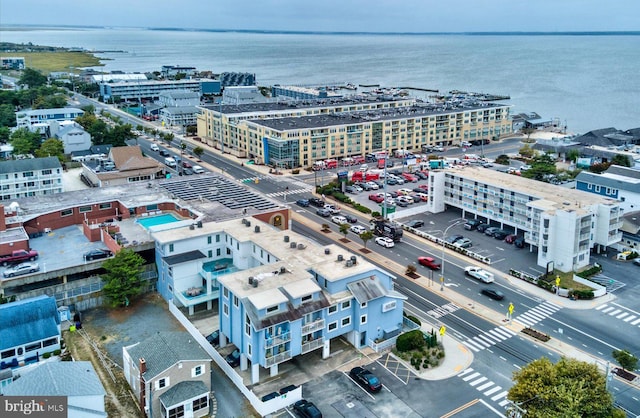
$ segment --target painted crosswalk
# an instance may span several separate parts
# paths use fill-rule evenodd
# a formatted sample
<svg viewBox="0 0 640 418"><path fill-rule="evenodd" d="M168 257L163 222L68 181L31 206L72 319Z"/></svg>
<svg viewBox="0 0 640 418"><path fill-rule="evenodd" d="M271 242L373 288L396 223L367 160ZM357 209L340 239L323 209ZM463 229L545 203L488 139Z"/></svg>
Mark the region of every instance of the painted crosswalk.
<svg viewBox="0 0 640 418"><path fill-rule="evenodd" d="M630 310L624 308L618 305L613 305L603 304L595 308L598 311L609 316L620 320L632 326L640 327L640 313Z"/></svg>
<svg viewBox="0 0 640 418"><path fill-rule="evenodd" d="M468 339L462 343L473 351L478 352L510 338L517 334L505 327L501 326L492 329L474 337Z"/></svg>
<svg viewBox="0 0 640 418"><path fill-rule="evenodd" d="M529 327L533 326L539 322L550 316L554 313L558 311L561 307L547 301L525 312L514 318L517 321Z"/></svg>
<svg viewBox="0 0 640 418"><path fill-rule="evenodd" d="M458 375L462 380L493 401L498 403L501 407L505 407L511 402L506 397L509 392L498 385L472 368L468 368Z"/></svg>
<svg viewBox="0 0 640 418"><path fill-rule="evenodd" d="M280 191L266 194L267 197L280 197L287 196L295 194L304 193L309 193L313 191L313 187L311 186L307 188L297 189L292 189L284 191Z"/></svg>
<svg viewBox="0 0 640 418"><path fill-rule="evenodd" d="M441 306L431 310L427 311L427 314L435 318L439 318L446 315L456 311L461 308L453 303L448 303L448 304Z"/></svg>

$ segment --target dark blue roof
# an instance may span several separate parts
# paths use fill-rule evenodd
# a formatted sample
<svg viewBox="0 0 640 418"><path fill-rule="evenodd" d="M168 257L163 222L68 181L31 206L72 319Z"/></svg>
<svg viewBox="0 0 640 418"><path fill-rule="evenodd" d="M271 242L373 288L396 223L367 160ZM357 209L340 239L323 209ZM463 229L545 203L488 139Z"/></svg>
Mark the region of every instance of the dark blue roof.
<svg viewBox="0 0 640 418"><path fill-rule="evenodd" d="M6 304L0 305L0 345L0 351L13 347L53 337L59 335L60 318L57 310L57 306L54 297L43 295L38 297L22 300Z"/></svg>

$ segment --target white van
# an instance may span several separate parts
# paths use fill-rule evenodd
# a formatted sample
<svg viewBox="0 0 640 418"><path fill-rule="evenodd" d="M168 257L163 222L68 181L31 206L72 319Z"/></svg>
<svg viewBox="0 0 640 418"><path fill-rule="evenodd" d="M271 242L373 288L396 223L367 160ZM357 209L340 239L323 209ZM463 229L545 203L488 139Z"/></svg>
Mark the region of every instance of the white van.
<svg viewBox="0 0 640 418"><path fill-rule="evenodd" d="M158 152L159 150L159 148L157 144L154 143L150 145L150 149L153 151Z"/></svg>
<svg viewBox="0 0 640 418"><path fill-rule="evenodd" d="M176 168L177 166L176 161L171 157L166 157L164 161L167 166L172 168Z"/></svg>
<svg viewBox="0 0 640 418"><path fill-rule="evenodd" d="M198 165L194 165L192 168L192 171L197 174L201 174L205 172L205 171L202 167Z"/></svg>

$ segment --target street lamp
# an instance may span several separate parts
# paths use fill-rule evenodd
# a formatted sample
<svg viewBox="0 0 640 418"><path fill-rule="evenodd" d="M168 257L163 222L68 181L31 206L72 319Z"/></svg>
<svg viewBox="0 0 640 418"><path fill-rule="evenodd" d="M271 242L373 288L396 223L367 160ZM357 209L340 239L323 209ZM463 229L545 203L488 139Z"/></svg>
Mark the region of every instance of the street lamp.
<svg viewBox="0 0 640 418"><path fill-rule="evenodd" d="M441 268L441 272L440 281L441 285L440 290L443 291L444 289L444 280L445 258L445 245L446 241L445 240L447 233L449 229L462 223L466 221L465 219L460 219L446 228L443 233L442 242L442 247Z"/></svg>

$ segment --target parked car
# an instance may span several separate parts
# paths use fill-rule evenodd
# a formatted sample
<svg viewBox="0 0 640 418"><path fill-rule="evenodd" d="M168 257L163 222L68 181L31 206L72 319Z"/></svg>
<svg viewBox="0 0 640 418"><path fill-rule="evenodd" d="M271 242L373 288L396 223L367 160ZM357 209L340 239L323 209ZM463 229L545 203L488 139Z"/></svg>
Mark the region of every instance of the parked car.
<svg viewBox="0 0 640 418"><path fill-rule="evenodd" d="M421 180L426 180L428 179L428 175L425 174L419 171L418 171L413 174L416 176Z"/></svg>
<svg viewBox="0 0 640 418"><path fill-rule="evenodd" d="M3 274L5 278L7 278L36 272L39 271L39 265L36 263L25 262L27 263L22 263L6 269Z"/></svg>
<svg viewBox="0 0 640 418"><path fill-rule="evenodd" d="M633 264L638 265L636 266L640 266L640 258L636 258L633 260Z"/></svg>
<svg viewBox="0 0 640 418"><path fill-rule="evenodd" d="M502 240L506 238L509 234L509 232L504 230L500 230L499 228L499 230L494 232L493 236L495 239Z"/></svg>
<svg viewBox="0 0 640 418"><path fill-rule="evenodd" d="M350 185L349 185L345 187L345 191L346 193L355 194L359 193L355 188L354 186Z"/></svg>
<svg viewBox="0 0 640 418"><path fill-rule="evenodd" d="M382 246L387 248L391 248L395 245L393 240L391 238L385 237L376 237L375 239L375 243Z"/></svg>
<svg viewBox="0 0 640 418"><path fill-rule="evenodd" d="M479 232L485 232L486 229L489 228L489 225L485 223L481 222L481 223L477 225L476 230Z"/></svg>
<svg viewBox="0 0 640 418"><path fill-rule="evenodd" d="M355 234L359 235L365 232L366 230L366 228L364 226L360 225L354 225L350 227L350 231L354 233Z"/></svg>
<svg viewBox="0 0 640 418"><path fill-rule="evenodd" d="M336 224L340 225L344 224L348 224L348 223L347 219L343 216L338 215L334 215L333 217L332 215L331 221Z"/></svg>
<svg viewBox="0 0 640 418"><path fill-rule="evenodd" d="M363 387L368 391L374 393L379 392L382 387L380 380L372 373L368 370L364 368L360 367L355 367L351 369L349 374L351 378Z"/></svg>
<svg viewBox="0 0 640 418"><path fill-rule="evenodd" d="M500 291L495 289L488 288L484 288L481 290L481 294L485 295L495 300L501 300L504 298L504 294Z"/></svg>
<svg viewBox="0 0 640 418"><path fill-rule="evenodd" d="M387 184L390 185L395 185L399 184L397 180L393 177L388 177L386 180Z"/></svg>
<svg viewBox="0 0 640 418"><path fill-rule="evenodd" d="M349 214L345 214L343 215L347 222L353 224L358 222L358 219L354 216Z"/></svg>
<svg viewBox="0 0 640 418"><path fill-rule="evenodd" d="M518 248L524 248L525 244L525 241L523 237L519 237L514 240L514 245Z"/></svg>
<svg viewBox="0 0 640 418"><path fill-rule="evenodd" d="M413 198L412 197L407 195L402 195L404 196L399 196L396 201L400 201L409 204L413 204L414 202Z"/></svg>
<svg viewBox="0 0 640 418"><path fill-rule="evenodd" d="M410 204L405 200L399 200L399 198L396 198L393 203L398 206L401 207L406 207Z"/></svg>
<svg viewBox="0 0 640 418"><path fill-rule="evenodd" d="M113 254L110 250L104 249L95 249L84 253L83 257L85 261L89 261L111 257Z"/></svg>
<svg viewBox="0 0 640 418"><path fill-rule="evenodd" d="M193 175L194 173L193 169L189 168L183 168L182 171L181 175Z"/></svg>
<svg viewBox="0 0 640 418"><path fill-rule="evenodd" d="M225 357L226 362L232 367L237 367L240 363L240 353L238 349L235 349L234 351L229 354Z"/></svg>
<svg viewBox="0 0 640 418"><path fill-rule="evenodd" d="M485 235L492 236L497 232L500 231L500 228L496 227L489 227L484 230Z"/></svg>
<svg viewBox="0 0 640 418"><path fill-rule="evenodd" d="M301 417L306 418L322 418L322 414L313 402L308 401L304 399L302 399L296 402L295 401L293 408Z"/></svg>
<svg viewBox="0 0 640 418"><path fill-rule="evenodd" d="M375 193L377 194L370 194L369 196L369 200L371 200L377 203L381 203L384 201L384 197L382 195Z"/></svg>
<svg viewBox="0 0 640 418"><path fill-rule="evenodd" d="M471 240L468 238L463 237L463 238L455 242L454 245L455 247L464 248L469 248L473 245Z"/></svg>
<svg viewBox="0 0 640 418"><path fill-rule="evenodd" d="M448 243L453 244L460 240L464 238L463 236L458 234L454 234L454 235L449 236L444 240Z"/></svg>
<svg viewBox="0 0 640 418"><path fill-rule="evenodd" d="M268 394L263 396L262 396L261 400L262 402L266 402L270 400L278 397L281 396L278 392L272 392Z"/></svg>
<svg viewBox="0 0 640 418"><path fill-rule="evenodd" d="M379 188L378 184L372 181L369 181L364 184L366 184L373 190L378 190Z"/></svg>
<svg viewBox="0 0 640 418"><path fill-rule="evenodd" d="M513 234L508 234L504 239L505 242L511 244L513 244L516 239L517 239L517 235Z"/></svg>
<svg viewBox="0 0 640 418"><path fill-rule="evenodd" d="M464 225L464 229L469 230L473 230L477 228L482 223L480 220L474 219L470 219L469 221L468 219Z"/></svg>
<svg viewBox="0 0 640 418"><path fill-rule="evenodd" d="M296 202L297 205L303 207L309 207L310 205L310 203L308 199L298 199Z"/></svg>
<svg viewBox="0 0 640 418"><path fill-rule="evenodd" d="M213 345L217 346L219 343L219 338L220 334L219 330L217 330L206 336L206 340L212 345Z"/></svg>
<svg viewBox="0 0 640 418"><path fill-rule="evenodd" d="M412 220L411 220L405 224L407 227L414 228L419 228L424 226L424 221L416 219Z"/></svg>
<svg viewBox="0 0 640 418"><path fill-rule="evenodd" d="M418 257L418 263L432 270L439 270L441 267L440 263L437 262L434 258L430 257Z"/></svg>
<svg viewBox="0 0 640 418"><path fill-rule="evenodd" d="M331 212L327 209L323 208L319 208L318 210L317 208L316 214L322 217L327 217L331 216Z"/></svg>
<svg viewBox="0 0 640 418"><path fill-rule="evenodd" d="M407 188L400 188L402 189L398 189L397 192L399 195L403 195L408 196L411 192L412 194L412 190Z"/></svg>
<svg viewBox="0 0 640 418"><path fill-rule="evenodd" d="M321 208L324 208L325 204L325 201L319 198L313 197L309 199L309 201L310 205Z"/></svg>

